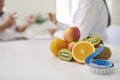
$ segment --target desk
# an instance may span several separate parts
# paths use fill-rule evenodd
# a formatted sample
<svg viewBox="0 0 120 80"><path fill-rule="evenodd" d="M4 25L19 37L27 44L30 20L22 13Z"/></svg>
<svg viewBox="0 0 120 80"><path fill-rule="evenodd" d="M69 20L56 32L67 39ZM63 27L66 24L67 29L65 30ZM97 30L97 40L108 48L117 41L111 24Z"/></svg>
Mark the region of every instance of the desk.
<svg viewBox="0 0 120 80"><path fill-rule="evenodd" d="M19 41L3 42L0 42L0 80L120 80L120 46L113 45L107 44L111 49L113 54L111 58L110 57L110 61L114 62L115 66L114 72L113 74L105 75L100 75L87 72L84 68L84 67L85 66L75 62L67 62L63 61L56 57L52 55L52 54L49 49L49 45L51 40L23 40Z"/></svg>

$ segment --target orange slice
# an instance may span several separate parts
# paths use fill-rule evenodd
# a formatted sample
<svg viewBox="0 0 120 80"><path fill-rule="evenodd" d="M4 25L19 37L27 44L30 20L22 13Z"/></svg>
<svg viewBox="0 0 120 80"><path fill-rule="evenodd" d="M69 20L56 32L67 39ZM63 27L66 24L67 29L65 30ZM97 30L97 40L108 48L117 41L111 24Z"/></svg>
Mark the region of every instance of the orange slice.
<svg viewBox="0 0 120 80"><path fill-rule="evenodd" d="M80 41L82 42L77 42L74 46L72 50L72 53L74 60L80 63L84 63L85 60L87 56L94 52L95 51L95 47L89 42L85 41Z"/></svg>

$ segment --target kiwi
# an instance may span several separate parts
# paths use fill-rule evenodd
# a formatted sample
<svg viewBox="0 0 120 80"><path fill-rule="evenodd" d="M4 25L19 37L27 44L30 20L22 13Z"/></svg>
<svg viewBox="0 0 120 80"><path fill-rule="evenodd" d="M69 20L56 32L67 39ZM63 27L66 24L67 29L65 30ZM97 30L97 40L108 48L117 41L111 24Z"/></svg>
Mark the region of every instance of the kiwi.
<svg viewBox="0 0 120 80"><path fill-rule="evenodd" d="M83 41L87 41L91 43L96 47L99 46L102 41L100 37L91 35L92 36L87 36L83 38Z"/></svg>
<svg viewBox="0 0 120 80"><path fill-rule="evenodd" d="M93 59L101 59L108 60L111 56L112 54L110 48L105 46L103 51Z"/></svg>
<svg viewBox="0 0 120 80"><path fill-rule="evenodd" d="M71 61L72 59L72 54L70 50L66 49L60 49L58 52L58 57L62 60L67 61Z"/></svg>

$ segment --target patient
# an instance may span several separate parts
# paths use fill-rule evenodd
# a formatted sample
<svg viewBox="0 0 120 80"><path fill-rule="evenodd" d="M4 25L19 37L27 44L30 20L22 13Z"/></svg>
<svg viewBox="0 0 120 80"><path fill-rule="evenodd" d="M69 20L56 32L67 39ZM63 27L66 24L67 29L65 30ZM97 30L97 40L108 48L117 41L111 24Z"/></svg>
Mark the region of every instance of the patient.
<svg viewBox="0 0 120 80"><path fill-rule="evenodd" d="M30 15L25 22L21 25L17 25L16 22L16 12L12 13L9 13L4 10L3 11L4 5L4 0L0 0L0 41L15 40L17 37L16 33L19 32L23 32L24 31L32 24L36 21L36 18L34 16Z"/></svg>

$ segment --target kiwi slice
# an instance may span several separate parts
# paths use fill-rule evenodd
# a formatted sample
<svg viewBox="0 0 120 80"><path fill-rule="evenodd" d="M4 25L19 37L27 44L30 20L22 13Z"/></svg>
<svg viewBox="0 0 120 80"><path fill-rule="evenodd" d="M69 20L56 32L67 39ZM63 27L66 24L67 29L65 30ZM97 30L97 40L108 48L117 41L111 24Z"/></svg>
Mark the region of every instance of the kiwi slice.
<svg viewBox="0 0 120 80"><path fill-rule="evenodd" d="M103 51L93 59L103 59L108 60L111 56L112 54L110 48L105 46Z"/></svg>
<svg viewBox="0 0 120 80"><path fill-rule="evenodd" d="M92 36L87 36L83 38L83 41L87 41L91 43L96 47L99 46L102 41L100 37L96 36L94 36L90 35Z"/></svg>
<svg viewBox="0 0 120 80"><path fill-rule="evenodd" d="M58 57L62 60L67 61L71 61L72 59L72 54L70 50L66 49L60 49L58 52Z"/></svg>

